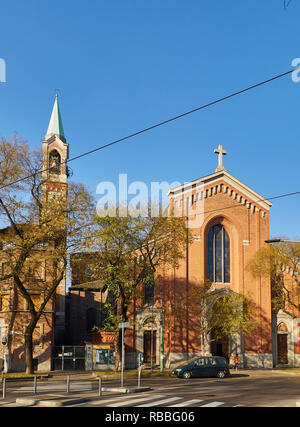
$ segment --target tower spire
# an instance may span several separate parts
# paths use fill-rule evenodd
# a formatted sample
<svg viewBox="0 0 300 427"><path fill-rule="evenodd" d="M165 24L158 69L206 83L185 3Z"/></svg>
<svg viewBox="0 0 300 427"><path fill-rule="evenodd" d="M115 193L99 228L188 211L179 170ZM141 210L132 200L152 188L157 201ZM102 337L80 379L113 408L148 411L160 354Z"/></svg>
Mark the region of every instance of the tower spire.
<svg viewBox="0 0 300 427"><path fill-rule="evenodd" d="M51 116L48 128L46 135L46 140L53 135L57 135L65 141L65 137L63 127L61 115L58 100L58 95L56 92L56 96Z"/></svg>

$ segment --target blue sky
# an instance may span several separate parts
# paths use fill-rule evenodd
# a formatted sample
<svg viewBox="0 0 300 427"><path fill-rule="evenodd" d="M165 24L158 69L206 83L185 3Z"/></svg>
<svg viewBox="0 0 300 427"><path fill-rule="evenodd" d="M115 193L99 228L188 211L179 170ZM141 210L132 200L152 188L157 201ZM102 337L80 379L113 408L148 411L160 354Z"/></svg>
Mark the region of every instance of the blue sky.
<svg viewBox="0 0 300 427"><path fill-rule="evenodd" d="M150 0L84 0L12 0L1 4L1 22L0 55L7 63L7 83L0 83L0 136L9 137L15 130L34 148L39 148L41 139L45 136L56 92L59 88L60 104L66 137L70 145L71 157L124 136L290 69L292 60L300 56L300 35L299 30L300 0L293 0L287 10L283 10L283 0L209 0ZM268 197L300 190L299 168L300 154L300 83L295 84L289 76L275 82L162 127L123 143L70 163L76 181L84 182L95 196L97 184L102 181L117 182L119 173L127 173L129 182L174 181L185 182L213 173L218 162L213 150L221 143L228 152L224 162L228 171L263 196ZM271 234L300 238L299 223L300 195L274 201L271 216Z"/></svg>

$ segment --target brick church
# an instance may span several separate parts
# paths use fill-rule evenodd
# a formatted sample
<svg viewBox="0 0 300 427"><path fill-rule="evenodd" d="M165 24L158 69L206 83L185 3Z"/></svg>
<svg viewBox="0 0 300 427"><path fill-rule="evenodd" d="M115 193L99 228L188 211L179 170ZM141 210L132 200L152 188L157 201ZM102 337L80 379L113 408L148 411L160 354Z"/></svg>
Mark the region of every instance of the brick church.
<svg viewBox="0 0 300 427"><path fill-rule="evenodd" d="M270 368L280 363L290 366L300 366L300 345L293 340L293 319L300 316L295 310L292 314L283 311L273 314L271 306L271 279L254 279L245 267L269 237L269 227L271 203L229 173L223 164L223 156L227 154L221 145L215 151L218 156L218 167L211 174L169 191L170 208L188 217L194 240L187 245L185 257L177 270L164 272L161 282L156 284L152 290L145 289L145 299L134 308L134 321L125 334L127 368L135 368L138 354L143 354L146 362L159 365L162 359L165 367L170 368L195 356L202 355L224 355L231 363L235 353L239 354L241 364L245 367ZM80 346L93 354L91 332L93 325L102 326L103 309L107 295L105 284L79 276L74 266L72 273L72 283L67 291L65 278L61 283L47 313L38 325L44 337L47 328L47 339L38 340L34 350L39 370L49 370L53 368L53 349L55 345ZM232 292L245 296L250 296L256 311L257 326L253 333L223 337L212 345L210 338L201 336L193 326L193 319L188 317L179 325L172 313L172 304L186 295L191 287L200 286L207 278L211 283L210 291L217 296ZM60 170L45 177L48 194L68 190L68 170L65 162L69 155L69 147L65 138L57 96L56 98L48 130L42 147L45 165L60 164ZM22 317L27 309L13 307L11 292L7 283L1 290L0 323L1 333L12 334L8 329L10 315L17 312ZM13 370L23 363L21 339L12 344L7 364ZM104 369L110 365L106 358L104 367L102 355L113 354L113 346L100 346L94 363L89 366L95 369Z"/></svg>

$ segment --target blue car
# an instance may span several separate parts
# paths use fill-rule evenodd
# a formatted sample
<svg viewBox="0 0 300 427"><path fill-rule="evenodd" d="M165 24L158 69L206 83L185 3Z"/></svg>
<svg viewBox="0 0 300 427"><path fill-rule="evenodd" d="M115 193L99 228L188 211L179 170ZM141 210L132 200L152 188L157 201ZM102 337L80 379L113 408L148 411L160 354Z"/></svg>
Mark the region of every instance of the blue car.
<svg viewBox="0 0 300 427"><path fill-rule="evenodd" d="M180 378L188 379L192 377L212 377L223 378L230 375L229 367L227 362L225 358L212 356L210 357L202 357L195 359L189 363L181 366L173 370L172 374Z"/></svg>

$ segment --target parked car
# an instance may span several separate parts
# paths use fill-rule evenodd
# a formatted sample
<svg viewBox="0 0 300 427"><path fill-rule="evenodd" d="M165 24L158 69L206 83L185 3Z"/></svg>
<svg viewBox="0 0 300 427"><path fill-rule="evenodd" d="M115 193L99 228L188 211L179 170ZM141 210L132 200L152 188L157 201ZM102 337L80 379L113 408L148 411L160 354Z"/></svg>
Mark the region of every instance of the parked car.
<svg viewBox="0 0 300 427"><path fill-rule="evenodd" d="M230 372L228 364L225 358L221 357L211 356L213 357L202 357L195 359L189 363L181 366L173 370L172 374L180 378L188 379L192 377L214 377L223 378L230 375Z"/></svg>

